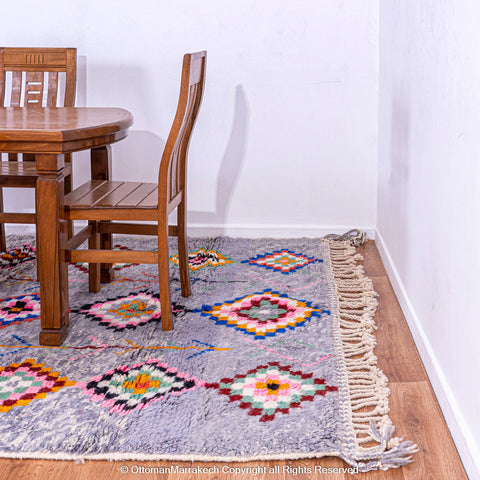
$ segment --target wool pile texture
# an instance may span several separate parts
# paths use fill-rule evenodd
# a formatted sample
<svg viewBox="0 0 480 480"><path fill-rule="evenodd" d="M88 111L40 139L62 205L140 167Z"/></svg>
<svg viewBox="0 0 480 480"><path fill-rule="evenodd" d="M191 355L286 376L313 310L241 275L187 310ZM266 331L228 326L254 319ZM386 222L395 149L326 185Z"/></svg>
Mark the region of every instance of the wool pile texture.
<svg viewBox="0 0 480 480"><path fill-rule="evenodd" d="M348 240L316 239L234 239L228 238L188 239L192 294L188 299L181 296L176 242L170 243L170 270L174 330L162 331L156 265L116 264L113 283L103 284L99 293L88 293L88 264L69 264L70 323L67 340L59 347L39 346L40 318L40 290L36 272L36 253L33 237L8 237L9 251L0 253L0 456L13 458L141 460L244 461L338 456L361 471L398 467L408 463L418 447L393 436L394 429L388 416L388 381L376 366L374 320L377 303L371 281L364 276L359 256ZM145 249L155 247L152 239L114 237L117 249Z"/></svg>

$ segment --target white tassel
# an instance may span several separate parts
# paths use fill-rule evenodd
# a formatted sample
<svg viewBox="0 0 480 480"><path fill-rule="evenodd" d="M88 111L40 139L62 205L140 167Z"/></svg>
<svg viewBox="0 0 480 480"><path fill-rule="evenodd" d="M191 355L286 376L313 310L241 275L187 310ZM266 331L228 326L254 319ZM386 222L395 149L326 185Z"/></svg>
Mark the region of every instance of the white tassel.
<svg viewBox="0 0 480 480"><path fill-rule="evenodd" d="M331 272L335 282L334 294L342 352L348 383L348 396L350 407L346 420L352 423L355 435L350 446L352 458L344 457L350 464L358 466L360 471L365 471L398 467L411 461L410 456L418 450L417 446L400 438L393 437L394 428L388 415L389 411L388 399L390 392L387 378L377 366L377 358L374 353L376 339L372 332L377 329L374 318L378 306L377 295L373 288L373 282L364 276L364 267L356 263L364 258L355 252L352 230L343 236L327 236ZM362 244L366 239L364 235Z"/></svg>

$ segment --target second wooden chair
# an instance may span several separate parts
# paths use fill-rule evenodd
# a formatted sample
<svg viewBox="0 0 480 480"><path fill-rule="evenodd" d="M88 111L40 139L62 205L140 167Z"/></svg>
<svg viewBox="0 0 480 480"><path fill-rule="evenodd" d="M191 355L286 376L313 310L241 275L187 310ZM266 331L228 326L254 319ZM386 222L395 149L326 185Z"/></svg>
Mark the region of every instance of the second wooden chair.
<svg viewBox="0 0 480 480"><path fill-rule="evenodd" d="M169 330L173 329L169 282L168 235L178 236L178 240L181 292L184 297L191 296L186 229L186 169L187 155L190 138L199 109L204 89L206 61L206 51L184 55L179 101L176 113L160 163L158 184L114 181L91 180L65 196L64 218L68 220L88 220L89 224L67 243L67 261L89 263L89 291L96 291L100 290L100 263L158 263L162 330ZM148 235L156 235L158 239L158 251L102 250L100 246L100 235L113 233ZM168 226L168 215L177 208L177 226ZM131 223L120 223L124 221L155 221L155 225ZM76 249L88 238L88 250Z"/></svg>
<svg viewBox="0 0 480 480"><path fill-rule="evenodd" d="M5 48L1 47L0 52L0 105L4 106L28 108L51 107L61 106L70 107L75 105L76 82L76 48ZM8 153L8 161L0 161L0 251L7 251L4 223L21 223L36 224L36 213L4 213L3 208L3 187L28 188L36 188L37 175L34 156L25 154L19 159L17 154ZM65 159L67 164L65 176L65 193L71 192L72 186L71 163L71 154L66 154ZM65 76L64 86L59 80L61 74ZM68 231L71 235L71 224Z"/></svg>

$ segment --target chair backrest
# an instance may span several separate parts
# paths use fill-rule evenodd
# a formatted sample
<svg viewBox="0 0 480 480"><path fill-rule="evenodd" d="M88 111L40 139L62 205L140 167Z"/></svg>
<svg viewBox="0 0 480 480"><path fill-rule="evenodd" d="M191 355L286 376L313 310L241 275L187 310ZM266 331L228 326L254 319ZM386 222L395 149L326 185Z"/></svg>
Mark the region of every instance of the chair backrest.
<svg viewBox="0 0 480 480"><path fill-rule="evenodd" d="M177 205L181 193L185 199L186 166L189 142L202 99L205 81L206 59L207 53L204 51L184 55L179 99L176 114L166 144L162 157L159 174L159 206L166 205L169 212Z"/></svg>
<svg viewBox="0 0 480 480"><path fill-rule="evenodd" d="M75 102L76 80L76 48L9 48L0 48L0 105L5 106L27 107L32 106L45 106L52 107L57 106L57 98L60 106L74 106ZM60 95L60 87L59 76L63 71L65 75L64 94ZM7 72L11 72L11 81L10 88L7 88Z"/></svg>
<svg viewBox="0 0 480 480"><path fill-rule="evenodd" d="M25 107L37 107L74 106L76 90L76 48L18 48L0 47L0 106ZM8 158L11 162L19 159L18 154L9 153ZM25 161L34 161L34 156L25 154L21 157ZM59 81L59 76L65 74L64 82ZM70 161L70 154L65 159Z"/></svg>

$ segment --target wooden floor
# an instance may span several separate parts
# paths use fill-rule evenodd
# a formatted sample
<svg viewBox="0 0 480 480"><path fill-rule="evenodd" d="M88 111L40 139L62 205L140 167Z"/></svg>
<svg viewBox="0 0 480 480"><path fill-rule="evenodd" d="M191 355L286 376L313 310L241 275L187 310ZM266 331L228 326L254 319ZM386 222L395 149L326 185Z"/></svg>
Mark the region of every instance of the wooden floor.
<svg viewBox="0 0 480 480"><path fill-rule="evenodd" d="M316 479L339 480L463 480L467 478L418 354L374 243L370 241L358 250L365 256L365 273L373 280L375 289L379 295L379 309L376 316L378 345L375 352L378 357L378 365L390 379L390 401L392 421L397 428L396 434L417 443L421 451L415 455L415 461L403 468L352 475L344 473L315 473L315 466L330 467L348 467L341 460L333 458L302 461L255 462L247 464L193 463L172 462L175 466L217 467L221 472L214 474L205 473L189 475L140 472L135 469L137 465L146 469L166 467L173 464L166 462L125 462L87 461L84 465L68 461L49 461L0 459L0 479L8 480L79 479L91 480L95 479L167 479L171 480L198 479L206 480L219 479L233 480L250 479ZM245 467L266 467L266 473L252 474L222 473L224 465L230 469ZM269 473L269 469L277 466L279 473ZM121 473L121 466L128 467L129 473ZM310 468L313 473L306 473Z"/></svg>

